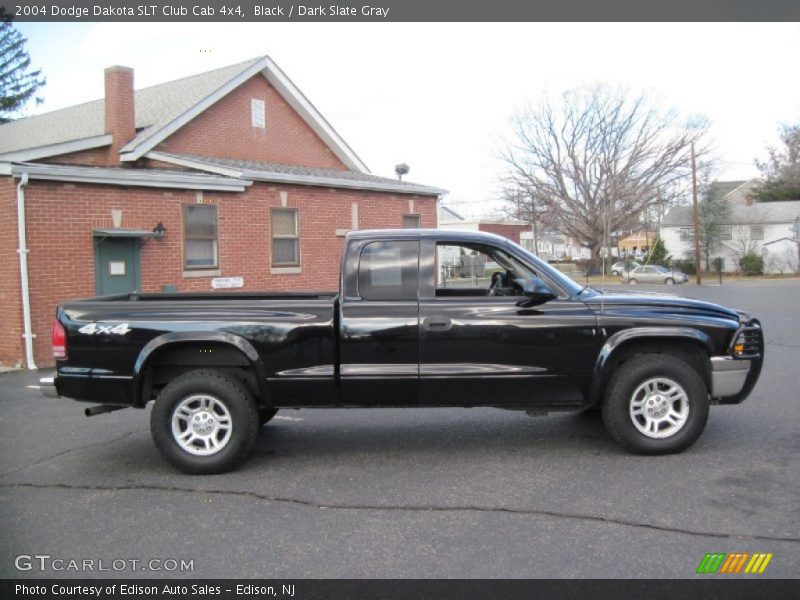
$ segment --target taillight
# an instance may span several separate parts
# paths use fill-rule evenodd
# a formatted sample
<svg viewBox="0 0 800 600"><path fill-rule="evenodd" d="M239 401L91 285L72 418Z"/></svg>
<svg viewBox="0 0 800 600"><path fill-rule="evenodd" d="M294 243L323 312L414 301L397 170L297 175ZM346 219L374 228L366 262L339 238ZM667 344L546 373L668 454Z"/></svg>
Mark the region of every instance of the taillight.
<svg viewBox="0 0 800 600"><path fill-rule="evenodd" d="M54 320L52 336L52 349L54 358L59 359L67 359L67 343L65 330L62 324L57 320Z"/></svg>

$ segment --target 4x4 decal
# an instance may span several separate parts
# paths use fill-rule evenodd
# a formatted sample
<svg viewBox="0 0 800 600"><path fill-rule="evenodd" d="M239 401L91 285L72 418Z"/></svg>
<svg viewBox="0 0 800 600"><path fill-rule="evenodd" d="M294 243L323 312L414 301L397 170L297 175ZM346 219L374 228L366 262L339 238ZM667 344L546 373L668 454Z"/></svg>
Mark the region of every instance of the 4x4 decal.
<svg viewBox="0 0 800 600"><path fill-rule="evenodd" d="M91 323L82 327L78 330L80 333L89 335L100 334L109 334L124 335L131 331L128 323L123 323L115 325L113 324L106 324L106 325L94 323Z"/></svg>

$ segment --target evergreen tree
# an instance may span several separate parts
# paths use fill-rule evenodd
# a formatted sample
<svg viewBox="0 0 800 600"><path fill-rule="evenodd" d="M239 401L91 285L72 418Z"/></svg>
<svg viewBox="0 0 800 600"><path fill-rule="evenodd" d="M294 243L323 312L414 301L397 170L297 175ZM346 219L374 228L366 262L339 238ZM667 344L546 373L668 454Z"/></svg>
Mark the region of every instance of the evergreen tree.
<svg viewBox="0 0 800 600"><path fill-rule="evenodd" d="M755 193L759 202L794 200L800 200L800 124L790 126L786 125L781 128L780 138L783 148L768 148L769 160L763 163L757 161L757 165L762 172L764 179L756 188Z"/></svg>
<svg viewBox="0 0 800 600"><path fill-rule="evenodd" d="M705 270L711 270L711 255L721 248L722 224L729 215L730 211L730 204L725 199L723 194L718 191L713 183L702 196L699 206L700 244L702 256L705 260Z"/></svg>
<svg viewBox="0 0 800 600"><path fill-rule="evenodd" d="M666 266L669 258L666 247L662 239L659 237L654 244L648 260L649 264Z"/></svg>
<svg viewBox="0 0 800 600"><path fill-rule="evenodd" d="M45 79L41 77L41 70L30 71L30 58L25 47L27 41L4 14L0 14L0 123L9 122L32 99L41 102L34 94L45 84Z"/></svg>

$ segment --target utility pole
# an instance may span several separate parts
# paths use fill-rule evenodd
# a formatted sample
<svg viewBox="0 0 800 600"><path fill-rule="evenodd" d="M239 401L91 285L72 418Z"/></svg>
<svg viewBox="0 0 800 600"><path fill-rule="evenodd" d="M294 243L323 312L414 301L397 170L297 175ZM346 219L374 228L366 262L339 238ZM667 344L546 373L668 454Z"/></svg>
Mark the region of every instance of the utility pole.
<svg viewBox="0 0 800 600"><path fill-rule="evenodd" d="M691 145L692 188L693 206L694 247L696 278L696 284L701 286L701 263L700 240L700 234L699 211L697 193L696 162L694 141Z"/></svg>

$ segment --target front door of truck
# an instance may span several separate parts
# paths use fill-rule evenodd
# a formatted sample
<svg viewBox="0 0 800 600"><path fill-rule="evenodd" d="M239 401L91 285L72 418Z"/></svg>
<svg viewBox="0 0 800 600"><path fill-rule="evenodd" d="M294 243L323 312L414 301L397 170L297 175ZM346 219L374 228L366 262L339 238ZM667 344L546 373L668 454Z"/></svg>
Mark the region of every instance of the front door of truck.
<svg viewBox="0 0 800 600"><path fill-rule="evenodd" d="M353 240L349 243L344 263L351 266L343 278L343 292L340 305L340 376L343 405L389 406L416 405L418 401L419 363L419 309L418 298L419 262L419 238L399 234L396 240Z"/></svg>
<svg viewBox="0 0 800 600"><path fill-rule="evenodd" d="M437 243L432 240L422 240L421 264L426 265L420 273L420 395L422 405L467 405L528 406L540 404L571 406L582 402L581 388L589 383L594 362L596 317L584 304L565 293L558 298L537 306L527 307L518 305L524 299L520 283L537 274L523 264L516 263L507 252L499 253L492 246L457 242ZM491 284L500 278L493 295L488 295Z"/></svg>

